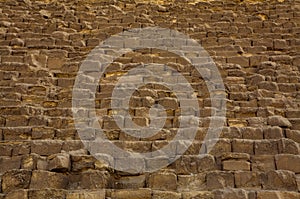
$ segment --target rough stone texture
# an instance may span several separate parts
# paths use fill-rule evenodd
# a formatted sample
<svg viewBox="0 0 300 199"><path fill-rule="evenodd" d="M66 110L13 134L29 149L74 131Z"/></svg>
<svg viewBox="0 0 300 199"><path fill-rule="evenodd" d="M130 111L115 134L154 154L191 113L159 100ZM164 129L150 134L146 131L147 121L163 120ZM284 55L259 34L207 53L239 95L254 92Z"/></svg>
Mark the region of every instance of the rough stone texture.
<svg viewBox="0 0 300 199"><path fill-rule="evenodd" d="M234 171L241 170L250 170L250 163L246 161L232 160L225 160L227 161L223 161L223 169L228 171L230 170Z"/></svg>
<svg viewBox="0 0 300 199"><path fill-rule="evenodd" d="M111 198L114 199L129 199L133 198L140 199L151 199L151 190L147 189L141 189L139 190L116 190L112 193Z"/></svg>
<svg viewBox="0 0 300 199"><path fill-rule="evenodd" d="M267 189L276 190L296 191L298 190L295 175L293 172L281 170L277 170L279 171L270 171L264 176L263 183L263 188Z"/></svg>
<svg viewBox="0 0 300 199"><path fill-rule="evenodd" d="M176 190L177 188L177 178L175 174L171 173L154 173L150 175L149 180L149 185L152 189L167 190Z"/></svg>
<svg viewBox="0 0 300 199"><path fill-rule="evenodd" d="M282 170L288 170L296 173L300 173L300 156L298 155L284 154L280 154L275 156L276 164L277 169Z"/></svg>
<svg viewBox="0 0 300 199"><path fill-rule="evenodd" d="M287 192L271 191L259 191L257 194L257 199L283 199L287 198L291 199L295 199L299 198L300 194L299 193Z"/></svg>
<svg viewBox="0 0 300 199"><path fill-rule="evenodd" d="M0 0L0 195L0 199L31 199L131 198L169 198L188 199L197 198L216 199L220 198L271 199L300 198L300 167L299 162L300 144L300 51L299 44L300 6L298 0L246 0L242 1L200 0L181 1L177 0L125 0L115 1L93 0L82 1L62 0L32 1ZM154 26L175 29L195 40L205 49L219 69L226 91L226 121L216 145L206 154L198 156L212 117L218 110L219 104L211 108L211 96L206 86L205 79L216 77L210 70L203 70L202 78L185 59L167 51L147 48L127 53L116 59L103 74L95 93L95 106L100 125L105 135L119 147L129 151L146 152L158 150L174 138L179 127L182 104L172 90L158 84L150 84L137 88L130 100L130 115L136 124L144 126L150 125L149 108L155 103L165 107L168 118L163 129L153 137L140 139L128 135L120 129L112 116L117 111L110 108L111 95L119 79L131 69L141 64L156 63L168 65L183 75L195 91L192 95L197 96L200 112L200 122L195 140L188 150L177 160L159 171L133 174L114 170L103 160L98 160L85 149L75 128L72 109L72 94L75 78L82 62L98 44L113 35L132 28L150 27ZM128 169L139 162L127 158L129 164L117 165ZM94 74L93 66L98 63L91 63L86 67ZM123 45L138 44L133 40L126 40ZM130 118L125 118L124 126L128 127ZM92 139L98 135L92 133L85 139ZM187 47L192 55L196 55L192 48ZM205 142L203 150L208 150L209 145ZM131 76L133 83L140 77ZM141 166L155 167L145 162ZM168 163L168 158L160 160ZM218 81L214 86L219 89Z"/></svg>
<svg viewBox="0 0 300 199"><path fill-rule="evenodd" d="M207 174L207 188L210 190L216 189L220 189L228 187L234 187L234 177L233 173L227 172L212 172Z"/></svg>
<svg viewBox="0 0 300 199"><path fill-rule="evenodd" d="M68 180L66 176L64 174L51 172L45 171L33 171L30 183L30 188L33 189L48 189L46 188L55 189L62 189L67 188L68 184Z"/></svg>
<svg viewBox="0 0 300 199"><path fill-rule="evenodd" d="M63 154L56 154L52 156L49 156L49 162L48 169L51 171L68 171L70 168L70 155L65 153L61 153Z"/></svg>
<svg viewBox="0 0 300 199"><path fill-rule="evenodd" d="M102 190L98 191L88 191L78 192L70 193L66 194L66 199L105 199L105 190Z"/></svg>
<svg viewBox="0 0 300 199"><path fill-rule="evenodd" d="M31 176L31 171L25 170L13 170L6 172L2 177L2 184L1 182L2 187L2 191L5 193L7 193L13 190L18 189L28 189L29 187L30 180Z"/></svg>
<svg viewBox="0 0 300 199"><path fill-rule="evenodd" d="M12 191L8 193L5 197L5 199L28 199L28 190L24 189L25 190L21 189L17 189L17 190Z"/></svg>
<svg viewBox="0 0 300 199"><path fill-rule="evenodd" d="M287 127L291 127L292 125L288 119L281 116L270 116L268 119L268 124L274 126Z"/></svg>

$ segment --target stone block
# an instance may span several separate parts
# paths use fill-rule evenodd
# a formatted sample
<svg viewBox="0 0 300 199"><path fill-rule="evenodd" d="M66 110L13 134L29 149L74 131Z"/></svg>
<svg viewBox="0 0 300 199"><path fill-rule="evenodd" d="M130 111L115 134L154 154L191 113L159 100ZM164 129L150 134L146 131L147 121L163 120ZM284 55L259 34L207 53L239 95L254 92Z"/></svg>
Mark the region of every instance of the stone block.
<svg viewBox="0 0 300 199"><path fill-rule="evenodd" d="M33 171L30 183L30 189L66 189L68 186L68 179L66 175L61 173L50 172L46 171Z"/></svg>
<svg viewBox="0 0 300 199"><path fill-rule="evenodd" d="M122 176L119 178L114 180L113 185L114 188L117 189L134 189L143 188L145 186L146 180L146 176L144 175L140 175L138 176Z"/></svg>
<svg viewBox="0 0 300 199"><path fill-rule="evenodd" d="M263 140L259 141L255 141L254 145L255 155L273 155L278 154L278 145L276 140Z"/></svg>
<svg viewBox="0 0 300 199"><path fill-rule="evenodd" d="M235 184L237 188L260 188L261 186L261 177L259 173L258 172L248 171L238 171L240 172L235 172Z"/></svg>
<svg viewBox="0 0 300 199"><path fill-rule="evenodd" d="M256 155L251 157L252 167L252 171L257 171L264 172L276 169L275 164L274 156L272 155Z"/></svg>
<svg viewBox="0 0 300 199"><path fill-rule="evenodd" d="M263 130L260 128L248 127L246 127L241 130L243 139L245 139L258 140L263 139Z"/></svg>
<svg viewBox="0 0 300 199"><path fill-rule="evenodd" d="M223 172L217 171L215 172L211 172L207 174L207 188L208 190L217 189L221 189L230 187L234 187L234 177L233 173L229 172Z"/></svg>
<svg viewBox="0 0 300 199"><path fill-rule="evenodd" d="M28 122L28 118L25 116L21 116L21 115L19 116L11 116L7 118L6 117L6 121L5 126L8 127L16 127L27 126Z"/></svg>
<svg viewBox="0 0 300 199"><path fill-rule="evenodd" d="M65 199L66 197L66 192L65 190L53 189L41 189L39 190L29 190L28 194L28 198L33 199L40 199L44 198L44 199L48 198L55 199Z"/></svg>
<svg viewBox="0 0 300 199"><path fill-rule="evenodd" d="M250 162L243 160L226 160L222 162L223 168L223 170L232 171L244 170L245 171L250 171Z"/></svg>
<svg viewBox="0 0 300 199"><path fill-rule="evenodd" d="M66 62L65 59L61 58L51 57L49 57L47 61L47 67L50 69L60 69L65 63Z"/></svg>
<svg viewBox="0 0 300 199"><path fill-rule="evenodd" d="M292 140L298 143L300 143L300 131L298 130L294 130L286 129L285 132L287 138Z"/></svg>
<svg viewBox="0 0 300 199"><path fill-rule="evenodd" d="M133 199L131 198L140 199L150 199L152 198L151 193L152 195L151 190L147 189L138 189L134 190L116 190L111 193L111 199Z"/></svg>
<svg viewBox="0 0 300 199"><path fill-rule="evenodd" d="M154 173L149 176L148 183L150 188L160 190L176 190L177 188L177 177L175 174L171 173Z"/></svg>
<svg viewBox="0 0 300 199"><path fill-rule="evenodd" d="M278 139L283 138L283 132L282 128L278 127L279 126L275 126L273 127L268 127L263 130L265 140L266 139Z"/></svg>
<svg viewBox="0 0 300 199"><path fill-rule="evenodd" d="M227 58L227 62L230 63L239 64L240 66L247 67L249 66L249 59L248 57L236 56L235 57L231 57Z"/></svg>
<svg viewBox="0 0 300 199"><path fill-rule="evenodd" d="M61 152L62 144L62 142L60 141L52 140L49 140L45 141L35 141L31 142L31 152L34 153L45 156L59 153Z"/></svg>
<svg viewBox="0 0 300 199"><path fill-rule="evenodd" d="M300 193L292 192L275 191L258 191L257 194L257 199L298 199L300 197Z"/></svg>
<svg viewBox="0 0 300 199"><path fill-rule="evenodd" d="M103 171L87 171L82 173L81 172L79 182L77 181L73 182L76 184L78 184L77 190L78 189L103 189L107 188L108 182L108 180L110 176L107 172Z"/></svg>
<svg viewBox="0 0 300 199"><path fill-rule="evenodd" d="M282 50L288 48L288 44L287 44L286 40L282 39L275 39L274 42L274 49L277 50Z"/></svg>
<svg viewBox="0 0 300 199"><path fill-rule="evenodd" d="M21 166L21 158L23 157L19 156L16 156L12 157L0 157L0 173L5 173L3 172L8 171L14 169L19 169Z"/></svg>
<svg viewBox="0 0 300 199"><path fill-rule="evenodd" d="M279 154L275 156L276 166L278 170L287 170L291 171L295 173L300 173L300 155L284 154Z"/></svg>
<svg viewBox="0 0 300 199"><path fill-rule="evenodd" d="M210 149L209 154L215 156L220 156L225 153L231 152L231 143L229 139L219 139L214 146ZM209 141L208 144L210 143Z"/></svg>
<svg viewBox="0 0 300 199"><path fill-rule="evenodd" d="M182 195L182 199L197 199L195 198L204 199L214 199L214 194L212 192L204 191L190 191L188 192L183 192Z"/></svg>
<svg viewBox="0 0 300 199"><path fill-rule="evenodd" d="M278 147L279 153L294 154L296 155L300 154L300 148L299 144L292 140L284 138L283 138L279 140L278 141Z"/></svg>
<svg viewBox="0 0 300 199"><path fill-rule="evenodd" d="M61 154L57 154L49 156L48 159L49 164L48 165L48 169L51 171L68 171L70 168L71 164L70 159L70 155L66 153L59 153Z"/></svg>
<svg viewBox="0 0 300 199"><path fill-rule="evenodd" d="M232 148L233 152L237 153L241 153L254 154L254 142L252 140L242 139L234 139L232 142Z"/></svg>
<svg viewBox="0 0 300 199"><path fill-rule="evenodd" d="M28 199L28 190L17 189L17 190L10 191L5 197L5 199Z"/></svg>
<svg viewBox="0 0 300 199"><path fill-rule="evenodd" d="M288 119L278 115L274 115L276 116L269 116L268 119L268 124L272 126L288 127L291 127L292 125L290 121Z"/></svg>
<svg viewBox="0 0 300 199"><path fill-rule="evenodd" d="M255 75L252 75L246 78L246 81L247 85L256 86L258 85L258 83L265 81L265 77L263 75L257 74L253 74Z"/></svg>
<svg viewBox="0 0 300 199"><path fill-rule="evenodd" d="M67 193L66 195L66 199L105 199L105 190L94 191L90 191L86 190L88 191L83 190L85 191L80 191L71 193Z"/></svg>
<svg viewBox="0 0 300 199"><path fill-rule="evenodd" d="M179 193L168 191L153 191L153 194L152 199L181 199L181 194Z"/></svg>
<svg viewBox="0 0 300 199"><path fill-rule="evenodd" d="M217 190L213 192L214 194L214 199L248 199L248 196L247 191L239 189L227 189L225 190Z"/></svg>
<svg viewBox="0 0 300 199"><path fill-rule="evenodd" d="M259 83L258 84L258 88L260 89L264 89L269 91L273 91L274 92L279 90L277 83L273 82L263 81Z"/></svg>
<svg viewBox="0 0 300 199"><path fill-rule="evenodd" d="M177 176L178 180L178 185L177 190L181 192L187 192L191 190L205 190L206 188L206 174L204 173L197 173L199 174L187 175L179 175Z"/></svg>
<svg viewBox="0 0 300 199"><path fill-rule="evenodd" d="M31 175L31 171L27 170L12 170L3 174L2 179L2 191L5 193L7 193L13 190L20 189L27 189L29 186Z"/></svg>
<svg viewBox="0 0 300 199"><path fill-rule="evenodd" d="M294 173L290 171L280 170L276 171L269 171L262 179L262 185L264 189L274 190L291 191L298 191L297 183L296 181L296 177Z"/></svg>

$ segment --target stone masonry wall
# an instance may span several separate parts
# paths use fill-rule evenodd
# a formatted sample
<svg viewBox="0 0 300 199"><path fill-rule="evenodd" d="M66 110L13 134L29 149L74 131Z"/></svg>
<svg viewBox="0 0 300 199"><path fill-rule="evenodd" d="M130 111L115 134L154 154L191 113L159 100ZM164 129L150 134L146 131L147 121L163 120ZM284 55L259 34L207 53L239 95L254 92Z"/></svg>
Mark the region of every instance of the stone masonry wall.
<svg viewBox="0 0 300 199"><path fill-rule="evenodd" d="M236 1L188 1L184 0L164 1L138 1L128 0L114 1L90 0L86 1L72 0L45 1L15 0L0 0L0 198L11 199L102 199L106 198L119 199L157 198L188 199L196 198L211 199L300 199L300 192L300 28L300 4L299 0ZM178 111L180 106L172 91L164 87L148 85L135 92L131 100L131 114L135 123L144 126L149 125L148 108L157 101L166 107L168 118L165 125L165 130L148 139L136 139L123 133L113 120L110 105L110 97L116 81L130 69L142 63L157 63L168 64L183 74L197 91L197 95L201 115L199 129L194 142L184 155L167 167L152 173L132 174L111 169L102 161L95 159L84 147L76 131L72 114L72 91L75 79L81 63L90 51L102 41L113 35L132 28L155 26L178 30L196 40L204 47L216 64L222 76L226 89L226 122L219 141L209 153L203 156L198 155L204 137L206 133L211 116L216 110L210 107L210 97L203 79L197 77L189 64L176 55L162 50L144 49L128 53L113 62L99 83L95 102L98 115L106 115L99 122L108 138L125 150L140 152L146 152L156 150L167 144L174 136L178 127Z"/></svg>

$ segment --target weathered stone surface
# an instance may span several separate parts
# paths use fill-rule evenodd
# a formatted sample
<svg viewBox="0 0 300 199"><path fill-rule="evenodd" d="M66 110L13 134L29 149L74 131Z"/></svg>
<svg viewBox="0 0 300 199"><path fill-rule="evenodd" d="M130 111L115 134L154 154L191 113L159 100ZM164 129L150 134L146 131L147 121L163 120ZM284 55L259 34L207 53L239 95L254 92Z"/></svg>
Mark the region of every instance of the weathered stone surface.
<svg viewBox="0 0 300 199"><path fill-rule="evenodd" d="M28 190L18 189L11 191L5 196L5 199L28 199Z"/></svg>
<svg viewBox="0 0 300 199"><path fill-rule="evenodd" d="M51 171L68 171L70 168L71 164L70 159L70 155L66 153L62 153L60 154L56 154L49 157L48 158L49 163L48 165L48 169Z"/></svg>
<svg viewBox="0 0 300 199"><path fill-rule="evenodd" d="M252 165L252 171L260 171L264 172L276 169L275 164L274 156L270 155L256 155L251 158Z"/></svg>
<svg viewBox="0 0 300 199"><path fill-rule="evenodd" d="M0 173L5 173L3 172L8 171L14 169L19 169L21 166L21 158L20 156L17 156L13 157L0 157L0 165L1 165L0 169Z"/></svg>
<svg viewBox="0 0 300 199"><path fill-rule="evenodd" d="M78 175L72 180L70 179L69 185L70 187L74 187L74 189L91 189L89 190L96 189L103 189L107 187L108 185L108 180L110 176L108 173L109 172L101 171L88 171L81 173L78 177Z"/></svg>
<svg viewBox="0 0 300 199"><path fill-rule="evenodd" d="M182 199L191 199L195 198L208 199L213 199L214 197L213 193L212 192L204 191L189 191L191 192L186 192L182 193Z"/></svg>
<svg viewBox="0 0 300 199"><path fill-rule="evenodd" d="M53 189L43 189L39 190L29 190L28 197L28 198L33 199L50 198L61 199L65 199L66 197L66 192L65 190Z"/></svg>
<svg viewBox="0 0 300 199"><path fill-rule="evenodd" d="M264 129L264 138L267 139L278 139L283 138L283 132L282 128L275 126L276 127L271 127Z"/></svg>
<svg viewBox="0 0 300 199"><path fill-rule="evenodd" d="M290 139L296 141L294 142L300 143L300 131L298 130L292 130L286 129L285 134L286 132L286 137Z"/></svg>
<svg viewBox="0 0 300 199"><path fill-rule="evenodd" d="M242 170L246 171L250 171L250 162L243 160L226 160L222 162L223 166L223 170L232 171Z"/></svg>
<svg viewBox="0 0 300 199"><path fill-rule="evenodd" d="M101 190L97 191L80 191L71 193L67 193L66 195L66 199L105 199L105 190Z"/></svg>
<svg viewBox="0 0 300 199"><path fill-rule="evenodd" d="M177 188L177 177L175 174L171 173L154 173L150 175L148 182L149 186L153 189L164 190L176 190Z"/></svg>
<svg viewBox="0 0 300 199"><path fill-rule="evenodd" d="M175 191L175 193L171 191L153 191L153 194L152 199L181 199L181 195L180 193L176 193Z"/></svg>
<svg viewBox="0 0 300 199"><path fill-rule="evenodd" d="M300 173L300 155L283 154L279 154L275 156L276 164L277 169L280 170L287 170L292 171L296 173Z"/></svg>
<svg viewBox="0 0 300 199"><path fill-rule="evenodd" d="M252 140L240 139L234 139L232 142L232 148L233 152L240 153L254 154L254 142Z"/></svg>
<svg viewBox="0 0 300 199"><path fill-rule="evenodd" d="M223 172L217 171L215 172L211 172L207 174L207 187L209 190L216 189L220 189L228 187L234 187L234 177L233 173L229 172Z"/></svg>
<svg viewBox="0 0 300 199"><path fill-rule="evenodd" d="M186 174L202 172L211 170L215 170L217 167L217 165L213 156L208 154L206 155L201 155L203 156L195 155L191 155L187 156L185 155L175 162L177 174Z"/></svg>
<svg viewBox="0 0 300 199"><path fill-rule="evenodd" d="M260 173L251 171L238 171L240 172L235 172L235 184L237 188L260 188L261 186L261 177Z"/></svg>
<svg viewBox="0 0 300 199"><path fill-rule="evenodd" d="M257 199L287 199L285 198L292 199L298 199L300 196L300 194L298 193L288 192L272 191L259 191L257 194Z"/></svg>
<svg viewBox="0 0 300 199"><path fill-rule="evenodd" d="M62 142L51 140L47 141L35 141L31 143L31 152L34 153L41 155L50 155L54 154L59 153L61 152Z"/></svg>
<svg viewBox="0 0 300 199"><path fill-rule="evenodd" d="M225 190L220 190L214 191L214 199L248 199L248 195L246 191L245 190L233 189L227 189Z"/></svg>
<svg viewBox="0 0 300 199"><path fill-rule="evenodd" d="M287 127L291 127L292 125L288 119L281 116L271 116L269 117L268 118L268 124L274 126Z"/></svg>
<svg viewBox="0 0 300 199"><path fill-rule="evenodd" d="M27 189L29 186L31 175L31 171L27 170L12 170L3 174L2 179L2 191L5 193L7 193L13 190L20 189Z"/></svg>
<svg viewBox="0 0 300 199"><path fill-rule="evenodd" d="M136 190L116 190L112 192L111 197L113 199L130 199L134 198L139 199L151 199L151 190L147 189L138 189Z"/></svg>
<svg viewBox="0 0 300 199"><path fill-rule="evenodd" d="M68 179L66 175L64 174L52 172L44 171L33 171L30 183L30 189L48 189L46 188L53 189L66 189L68 186Z"/></svg>
<svg viewBox="0 0 300 199"><path fill-rule="evenodd" d="M238 1L172 0L80 1L73 3L69 0L56 1L2 0L0 4L0 179L0 198L78 198L203 198L242 198L251 199L262 198L299 198L300 185L298 163L300 136L300 110L299 93L300 89L299 26L300 8L298 0L268 0L263 2L254 0ZM116 171L103 160L114 160L109 156L98 156L99 161L86 150L77 131L72 109L73 89L75 78L80 76L87 81L97 77L95 91L86 93L94 103L100 127L104 129L104 135L122 149L139 153L159 150L176 137L180 123L187 117L182 117L183 103L178 96L197 97L200 111L199 130L191 147L177 160L169 165L170 159L160 158L152 162L148 160L139 162L134 158L119 158L114 162L119 168L131 169L135 167L156 169L157 163L165 162L167 166L153 173L140 173L134 174ZM196 43L181 39L175 45L171 40L175 35L158 36L144 43L135 38L114 38L114 45L127 48L132 45L143 49L137 49L119 56L107 68L103 75L99 76L99 64L96 60L86 63L86 72L78 73L83 62L94 47L113 35L134 28L154 27L154 26L177 30L198 42L209 54L194 47ZM130 70L142 65L159 63L177 70L192 85L193 93L184 93L188 85L178 84L179 76L152 67L151 71L164 75L163 80L159 77L132 75L126 79L133 83L142 80L152 82L135 89L130 99L129 114L119 127L112 116L120 112L111 107L112 93L118 81ZM149 117L149 107L159 103L166 108L167 119L164 128L153 137L140 139L129 135L121 129L125 126L131 128L131 119L137 124L145 127L155 120ZM214 124L209 126L222 104L226 104L226 120L220 139L208 140L203 144L204 154L198 155L204 139L214 135ZM12 185L6 175L16 169L19 173L24 169L34 172L29 181L31 185L23 184L19 178L10 175ZM225 87L226 102L219 101L223 82ZM109 55L116 55L108 44L103 52ZM170 52L166 45L178 48L179 55ZM216 72L211 69L214 61L222 77L218 78ZM149 48L161 40L163 49ZM195 68L194 61L201 63L201 75ZM91 139L100 134L91 131L86 138ZM182 93L174 92L173 87L183 87ZM162 85L161 80L171 81L170 86ZM196 115L193 108L186 115ZM212 148L208 142L219 141ZM93 86L84 82L78 86ZM210 87L217 89L212 93L208 91ZM82 119L91 115L87 115L83 110ZM79 104L83 106L88 102L83 100ZM171 150L180 151L180 146ZM187 60L183 55L193 58ZM97 120L92 126L98 125Z"/></svg>
<svg viewBox="0 0 300 199"><path fill-rule="evenodd" d="M262 185L264 189L279 190L293 191L297 191L298 190L296 181L296 177L294 173L290 171L279 170L277 171L269 171L263 179L263 181Z"/></svg>
<svg viewBox="0 0 300 199"><path fill-rule="evenodd" d="M145 186L146 180L146 176L144 175L140 175L138 176L122 176L119 178L115 179L113 183L113 187L117 189L128 189L143 188Z"/></svg>
<svg viewBox="0 0 300 199"><path fill-rule="evenodd" d="M187 192L190 190L205 190L206 188L206 174L204 173L198 173L200 174L186 175L179 175L177 176L178 180L178 183L177 190L183 192Z"/></svg>
<svg viewBox="0 0 300 199"><path fill-rule="evenodd" d="M294 142L295 141L288 139L283 139L285 138L278 140L278 145L279 153L294 154L296 155L300 154L300 147L298 143Z"/></svg>
<svg viewBox="0 0 300 199"><path fill-rule="evenodd" d="M255 155L274 155L279 153L278 144L279 143L275 140L263 140L261 141L255 141L254 145Z"/></svg>

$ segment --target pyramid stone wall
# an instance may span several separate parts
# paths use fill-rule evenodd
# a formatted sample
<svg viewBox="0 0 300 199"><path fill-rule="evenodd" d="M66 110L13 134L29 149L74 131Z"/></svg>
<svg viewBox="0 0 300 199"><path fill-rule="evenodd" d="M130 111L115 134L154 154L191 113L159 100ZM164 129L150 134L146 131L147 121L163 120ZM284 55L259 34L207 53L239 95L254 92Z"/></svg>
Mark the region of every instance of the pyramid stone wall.
<svg viewBox="0 0 300 199"><path fill-rule="evenodd" d="M111 1L94 0L84 1L60 0L56 1L0 0L0 199L39 199L43 198L72 199L92 198L97 199L107 198L118 199L157 198L188 199L196 198L211 199L294 199L300 198L300 44L300 4L299 0L261 1L179 1L135 1L131 0ZM110 105L111 94L117 81L129 70L141 64L157 63L166 64L180 72L191 83L197 97L200 111L199 125L194 141L185 153L174 162L159 170L134 174L115 170L107 165L104 161L95 159L84 146L77 132L72 112L72 93L75 80L81 64L95 47L113 35L135 28L160 27L179 31L197 41L208 53L218 68L224 84L226 93L226 120L217 144L208 152L200 156L199 152L208 129L210 120L218 109L211 107L211 96L207 89L205 79L198 75L190 64L176 54L161 50L147 48L134 51L117 58L107 69L96 90L95 104L96 112L100 116L99 123L108 139L124 150L142 153L157 150L166 145L173 139L179 126L180 104L174 94L169 88L150 85L137 89L130 101L130 114L137 125L146 126L150 124L149 107L157 102L166 107L168 118L162 131L148 139L139 139L128 135L115 123Z"/></svg>

